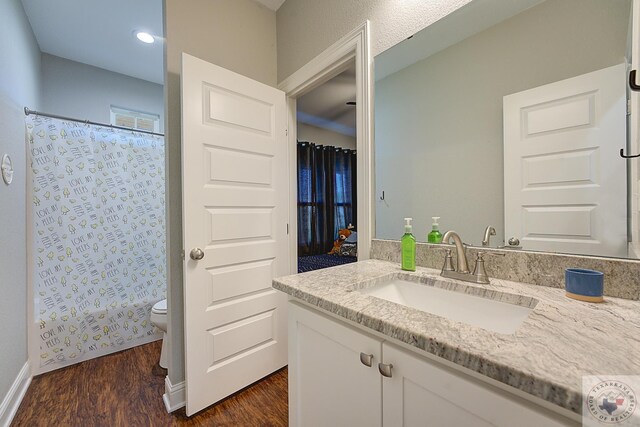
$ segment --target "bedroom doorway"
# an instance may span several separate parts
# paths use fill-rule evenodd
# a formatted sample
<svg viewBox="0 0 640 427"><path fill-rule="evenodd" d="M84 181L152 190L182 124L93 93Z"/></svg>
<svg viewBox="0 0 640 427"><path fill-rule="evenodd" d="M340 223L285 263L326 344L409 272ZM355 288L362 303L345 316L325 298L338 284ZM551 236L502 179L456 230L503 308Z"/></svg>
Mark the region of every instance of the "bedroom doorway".
<svg viewBox="0 0 640 427"><path fill-rule="evenodd" d="M356 74L355 59L352 59L344 71L299 98L296 104L296 117L297 139L296 143L297 213L297 241L298 273L336 266L357 261L358 236L357 211L357 131Z"/></svg>
<svg viewBox="0 0 640 427"><path fill-rule="evenodd" d="M351 68L355 68L355 98L344 102L357 102L354 109L356 118L356 171L351 174L356 177L357 192L353 199L357 211L352 214L358 224L353 224L357 229L357 261L369 260L374 219L373 185L372 98L373 81L372 77L373 67L370 44L370 23L368 19L281 82L277 87L287 94L288 125L289 169L290 173L289 186L290 202L289 223L287 227L290 249L290 274L298 273L298 206L297 147L298 143L297 126L297 104L302 97Z"/></svg>

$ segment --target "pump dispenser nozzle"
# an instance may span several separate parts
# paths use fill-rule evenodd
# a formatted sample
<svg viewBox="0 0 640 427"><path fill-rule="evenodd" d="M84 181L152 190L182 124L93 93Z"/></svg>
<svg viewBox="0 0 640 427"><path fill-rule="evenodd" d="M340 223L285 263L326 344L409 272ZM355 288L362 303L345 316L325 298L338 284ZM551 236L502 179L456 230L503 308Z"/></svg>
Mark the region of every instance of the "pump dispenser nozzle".
<svg viewBox="0 0 640 427"><path fill-rule="evenodd" d="M405 233L411 233L412 231L412 226L411 224L412 218L404 218L405 224Z"/></svg>

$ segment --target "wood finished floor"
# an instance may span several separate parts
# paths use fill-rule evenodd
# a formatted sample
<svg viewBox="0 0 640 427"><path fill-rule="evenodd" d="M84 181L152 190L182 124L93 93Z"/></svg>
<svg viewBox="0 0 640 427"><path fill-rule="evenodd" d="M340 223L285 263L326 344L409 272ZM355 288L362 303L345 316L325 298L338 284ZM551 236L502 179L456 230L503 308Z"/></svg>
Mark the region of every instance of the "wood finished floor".
<svg viewBox="0 0 640 427"><path fill-rule="evenodd" d="M166 371L157 365L161 347L161 340L153 343L88 361L39 376L33 379L11 426L101 427L144 426L287 426L288 418L287 370L283 369L190 418L186 417L184 408L171 414L167 413L162 399Z"/></svg>

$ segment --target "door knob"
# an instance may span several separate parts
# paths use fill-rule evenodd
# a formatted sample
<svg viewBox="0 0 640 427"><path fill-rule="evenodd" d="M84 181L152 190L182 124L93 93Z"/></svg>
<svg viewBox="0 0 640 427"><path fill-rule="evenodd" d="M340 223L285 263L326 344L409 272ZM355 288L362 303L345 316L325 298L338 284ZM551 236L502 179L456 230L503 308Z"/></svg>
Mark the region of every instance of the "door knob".
<svg viewBox="0 0 640 427"><path fill-rule="evenodd" d="M190 258L193 260L200 260L204 258L204 253L202 249L198 248L195 248L190 251Z"/></svg>
<svg viewBox="0 0 640 427"><path fill-rule="evenodd" d="M514 237L512 237L508 240L508 244L511 246L519 246L520 242L518 238Z"/></svg>

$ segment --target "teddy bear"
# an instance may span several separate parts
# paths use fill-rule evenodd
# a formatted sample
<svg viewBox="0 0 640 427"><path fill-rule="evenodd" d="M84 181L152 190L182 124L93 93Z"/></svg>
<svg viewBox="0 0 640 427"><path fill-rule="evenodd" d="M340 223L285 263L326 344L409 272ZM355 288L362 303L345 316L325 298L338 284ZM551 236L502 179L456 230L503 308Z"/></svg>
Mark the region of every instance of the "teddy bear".
<svg viewBox="0 0 640 427"><path fill-rule="evenodd" d="M340 248L346 239L351 235L351 231L348 229L340 229L338 232L338 239L334 241L333 247L329 253L328 254L330 255L339 254L339 252Z"/></svg>

